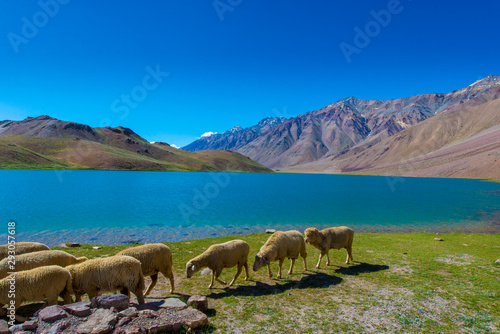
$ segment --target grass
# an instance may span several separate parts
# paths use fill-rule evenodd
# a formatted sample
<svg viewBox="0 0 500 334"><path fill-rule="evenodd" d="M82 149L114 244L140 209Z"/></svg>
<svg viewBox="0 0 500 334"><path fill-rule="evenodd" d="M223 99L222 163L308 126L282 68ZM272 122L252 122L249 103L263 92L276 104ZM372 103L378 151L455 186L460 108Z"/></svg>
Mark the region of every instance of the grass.
<svg viewBox="0 0 500 334"><path fill-rule="evenodd" d="M356 235L353 247L354 264L345 265L346 250L331 250L330 255L333 265L326 267L324 260L319 270L315 268L319 251L308 245L308 271L304 273L302 260L297 260L293 275L288 276L289 260L285 261L282 280L276 280L277 262L270 265L275 278L269 279L265 267L256 273L252 271L253 257L269 236L262 233L237 237L248 242L251 248L249 260L250 272L250 281L244 281L244 272L232 288L226 288L217 283L214 289L208 289L210 274L196 274L189 281L185 276L185 263L214 243L226 242L236 237L225 237L187 241L167 244L173 252L176 296L185 299L194 294L208 295L209 301L209 312L210 326L205 328L203 332L280 333L384 332L395 333L469 333L494 333L500 331L500 266L494 262L500 255L500 235L464 234L444 234L439 236L445 241L434 241L435 235L427 233L387 234L366 233ZM89 244L78 248L64 249L77 256L95 257L112 255L129 246L105 246L95 251ZM169 296L167 280L160 275L159 283L153 291L153 296ZM230 281L235 273L235 268L223 270L221 280Z"/></svg>

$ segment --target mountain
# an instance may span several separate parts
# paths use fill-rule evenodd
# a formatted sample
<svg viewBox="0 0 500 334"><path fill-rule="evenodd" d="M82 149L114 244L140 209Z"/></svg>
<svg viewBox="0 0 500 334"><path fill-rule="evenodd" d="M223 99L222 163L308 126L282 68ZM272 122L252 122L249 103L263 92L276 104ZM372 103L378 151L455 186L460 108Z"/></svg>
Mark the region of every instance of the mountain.
<svg viewBox="0 0 500 334"><path fill-rule="evenodd" d="M244 145L234 146L226 145L223 149L231 149L246 155L268 167L278 170L315 171L325 171L338 170L339 161L352 161L346 159L371 148L378 144L427 120L432 120L444 113L480 105L498 98L500 87L500 77L489 76L464 88L445 94L432 93L391 100L364 100L353 97L346 98L331 104L319 110L309 112L282 122ZM358 172L370 166L348 168L347 164L344 168L346 172L354 169ZM236 132L231 142L238 142ZM217 141L222 142L225 136L221 134ZM200 142L196 149L205 148ZM211 148L218 149L214 142Z"/></svg>
<svg viewBox="0 0 500 334"><path fill-rule="evenodd" d="M215 133L207 136L203 136L189 145L182 147L183 150L194 152L207 149L228 150L236 150L252 141L258 137L270 131L274 127L286 121L286 118L282 117L269 117L261 120L257 125L244 129L239 125L219 134Z"/></svg>
<svg viewBox="0 0 500 334"><path fill-rule="evenodd" d="M176 149L165 143L150 143L130 129L122 127L110 128L112 127L92 128L87 125L59 120L48 116L42 116L34 118L30 117L22 121L0 121L0 167L5 168L82 168L114 170L159 170L182 171L233 171L270 172L269 169L236 152L209 150L198 152L188 152Z"/></svg>

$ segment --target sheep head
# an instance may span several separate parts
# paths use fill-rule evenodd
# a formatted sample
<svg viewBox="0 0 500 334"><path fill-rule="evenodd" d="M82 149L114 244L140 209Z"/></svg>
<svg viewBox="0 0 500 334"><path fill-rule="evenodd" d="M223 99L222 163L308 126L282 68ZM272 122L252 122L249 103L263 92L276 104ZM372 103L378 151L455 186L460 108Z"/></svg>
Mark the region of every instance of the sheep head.
<svg viewBox="0 0 500 334"><path fill-rule="evenodd" d="M315 243L317 240L320 232L315 228L313 227L311 228L307 228L304 233L305 233L305 242L308 243Z"/></svg>
<svg viewBox="0 0 500 334"><path fill-rule="evenodd" d="M201 269L196 261L190 260L192 261L187 262L186 267L186 274L187 278L191 278L193 274Z"/></svg>
<svg viewBox="0 0 500 334"><path fill-rule="evenodd" d="M265 265L269 265L270 264L268 260L264 256L257 254L255 257L255 261L253 266L253 270L256 271L257 271L262 267Z"/></svg>

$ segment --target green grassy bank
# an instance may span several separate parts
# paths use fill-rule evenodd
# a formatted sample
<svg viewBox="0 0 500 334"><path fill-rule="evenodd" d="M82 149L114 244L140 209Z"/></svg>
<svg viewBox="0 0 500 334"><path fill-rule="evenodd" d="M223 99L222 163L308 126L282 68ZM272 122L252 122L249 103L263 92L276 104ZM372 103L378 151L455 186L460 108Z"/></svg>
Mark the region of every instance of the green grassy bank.
<svg viewBox="0 0 500 334"><path fill-rule="evenodd" d="M390 234L367 233L355 235L353 250L354 263L348 265L344 263L346 256L345 250L330 250L332 265L326 268L324 259L320 270L315 268L319 254L318 250L308 245L308 271L304 273L302 260L296 262L294 275L288 276L289 260L284 263L283 279L276 280L277 262L271 264L274 276L271 280L265 267L256 273L252 271L253 258L269 235L261 233L243 236L196 240L167 244L173 253L177 297L184 298L196 294L207 295L209 299L209 312L210 326L204 328L203 332L276 333L388 332L405 333L492 333L500 331L500 265L494 262L500 257L500 235L464 234L442 234L438 236L426 233ZM232 288L225 288L216 282L214 289L208 289L210 274L201 275L197 273L189 281L185 276L185 263L212 244L228 241L236 238L249 242L251 248L249 257L250 281L244 281L244 272ZM97 251L87 244L81 247L63 249L73 254L90 258L112 255L129 246L103 246ZM167 279L160 275L159 283L153 291L152 297L169 296ZM230 282L237 268L223 270L221 279ZM436 236L445 241L435 241Z"/></svg>

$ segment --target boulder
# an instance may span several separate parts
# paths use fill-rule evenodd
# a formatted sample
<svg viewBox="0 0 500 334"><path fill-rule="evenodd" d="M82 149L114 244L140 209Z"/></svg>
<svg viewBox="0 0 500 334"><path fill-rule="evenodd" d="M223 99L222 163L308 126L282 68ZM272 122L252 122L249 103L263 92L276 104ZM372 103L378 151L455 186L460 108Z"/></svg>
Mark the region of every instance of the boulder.
<svg viewBox="0 0 500 334"><path fill-rule="evenodd" d="M188 308L186 309L181 311L177 313L177 317L178 315L182 320L184 324L188 326L192 329L194 329L200 326L208 323L208 319L207 315L202 312L192 308Z"/></svg>
<svg viewBox="0 0 500 334"><path fill-rule="evenodd" d="M187 305L192 307L204 313L206 313L208 309L208 301L206 296L194 295L188 299L187 304Z"/></svg>
<svg viewBox="0 0 500 334"><path fill-rule="evenodd" d="M91 304L92 308L104 308L111 309L112 307L118 311L126 310L129 306L129 297L121 294L115 294L113 295L105 295L92 298Z"/></svg>
<svg viewBox="0 0 500 334"><path fill-rule="evenodd" d="M65 310L61 306L57 305L53 305L40 310L38 314L38 319L41 321L47 322L51 322L67 317L68 315Z"/></svg>
<svg viewBox="0 0 500 334"><path fill-rule="evenodd" d="M63 306L66 311L71 314L79 317L83 317L87 316L91 314L91 304L90 302L82 301L83 302L79 302L70 304Z"/></svg>
<svg viewBox="0 0 500 334"><path fill-rule="evenodd" d="M100 308L95 311L88 319L87 321L81 324L77 327L76 332L80 334L103 334L111 332L113 330L118 318L117 315L108 309L104 309Z"/></svg>

